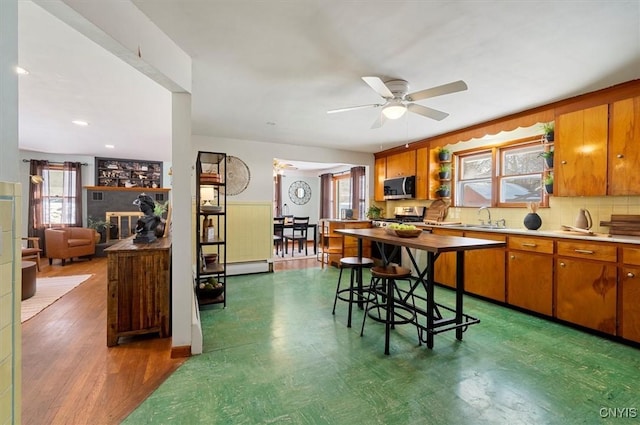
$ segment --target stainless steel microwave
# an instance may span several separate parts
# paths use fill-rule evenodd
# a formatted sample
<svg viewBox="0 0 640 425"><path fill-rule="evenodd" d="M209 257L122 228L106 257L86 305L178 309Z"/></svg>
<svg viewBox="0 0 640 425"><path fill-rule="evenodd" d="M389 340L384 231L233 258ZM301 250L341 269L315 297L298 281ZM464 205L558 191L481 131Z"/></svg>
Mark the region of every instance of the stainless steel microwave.
<svg viewBox="0 0 640 425"><path fill-rule="evenodd" d="M405 199L410 199L415 197L415 176L409 176L407 177L403 177L384 180L384 200Z"/></svg>

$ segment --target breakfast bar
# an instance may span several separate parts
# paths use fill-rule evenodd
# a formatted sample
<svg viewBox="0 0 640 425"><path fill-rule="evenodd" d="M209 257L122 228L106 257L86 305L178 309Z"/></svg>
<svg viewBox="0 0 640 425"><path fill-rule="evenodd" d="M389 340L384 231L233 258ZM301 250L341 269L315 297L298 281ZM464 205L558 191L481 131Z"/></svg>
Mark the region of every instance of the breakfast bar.
<svg viewBox="0 0 640 425"><path fill-rule="evenodd" d="M410 322L418 328L420 342L425 342L428 348L433 348L434 334L455 330L457 339L462 341L462 334L470 324L479 323L479 320L463 313L464 277L464 251L504 247L506 243L498 241L454 236L435 235L424 231L416 237L399 237L382 228L370 228L368 229L341 229L336 232L358 238L359 256L362 256L362 240L368 240L380 245L394 245L400 249L404 248L418 273L416 280L404 294L396 294L392 301L397 304L415 313L415 319ZM434 265L439 255L444 252L456 252L457 257L456 274L456 297L455 306L449 307L436 302L434 291ZM427 254L427 264L420 270L410 249L424 250ZM385 333L385 354L388 354L389 340L389 326ZM417 288L423 288L426 293L424 297L416 293ZM394 259L384 256L383 263L387 264ZM424 301L426 305L416 305L415 299ZM454 313L448 317L442 315L448 313ZM387 316L391 312L387 308ZM386 252L383 248L379 252ZM387 290L387 294L394 292Z"/></svg>

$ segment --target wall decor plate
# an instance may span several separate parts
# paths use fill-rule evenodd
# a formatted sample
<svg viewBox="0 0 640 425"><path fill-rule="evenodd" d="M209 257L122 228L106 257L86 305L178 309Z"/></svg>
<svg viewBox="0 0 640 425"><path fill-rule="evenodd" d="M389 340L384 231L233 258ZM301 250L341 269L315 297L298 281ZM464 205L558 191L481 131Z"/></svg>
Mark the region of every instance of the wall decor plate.
<svg viewBox="0 0 640 425"><path fill-rule="evenodd" d="M309 202L311 195L311 188L306 182L298 180L300 181L294 181L289 187L289 191L288 191L291 201L298 205L303 205Z"/></svg>
<svg viewBox="0 0 640 425"><path fill-rule="evenodd" d="M242 192L247 188L250 181L250 170L246 163L239 158L234 156L227 156L225 167L226 167L226 184L220 187L220 192L231 196L240 194Z"/></svg>

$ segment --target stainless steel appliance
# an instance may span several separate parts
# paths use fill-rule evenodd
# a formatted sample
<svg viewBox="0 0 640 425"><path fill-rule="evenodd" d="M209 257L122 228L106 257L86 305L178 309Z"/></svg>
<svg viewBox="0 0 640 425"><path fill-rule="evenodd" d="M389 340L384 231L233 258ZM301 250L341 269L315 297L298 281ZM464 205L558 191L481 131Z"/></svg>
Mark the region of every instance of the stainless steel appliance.
<svg viewBox="0 0 640 425"><path fill-rule="evenodd" d="M426 207L420 206L413 206L409 207L398 207L394 208L394 218L386 218L372 221L372 225L375 227L385 227L392 223L416 223L423 222L427 208ZM396 264L407 267L411 266L409 258L404 249L403 248L401 258L396 259ZM378 259L382 259L378 244L372 244L372 256ZM385 245L385 256L390 256L394 248L394 245ZM414 267L411 268L413 272Z"/></svg>
<svg viewBox="0 0 640 425"><path fill-rule="evenodd" d="M411 199L415 197L415 176L410 176L406 177L403 177L384 180L384 200Z"/></svg>

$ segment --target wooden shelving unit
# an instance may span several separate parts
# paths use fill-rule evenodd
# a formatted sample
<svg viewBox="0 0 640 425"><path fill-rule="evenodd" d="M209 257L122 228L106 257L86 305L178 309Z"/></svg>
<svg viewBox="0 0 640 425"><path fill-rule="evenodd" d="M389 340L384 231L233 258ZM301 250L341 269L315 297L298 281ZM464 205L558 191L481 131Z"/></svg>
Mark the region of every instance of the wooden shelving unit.
<svg viewBox="0 0 640 425"><path fill-rule="evenodd" d="M96 186L130 188L162 188L162 162L154 161L107 158L95 158L95 170L96 174L95 183Z"/></svg>

